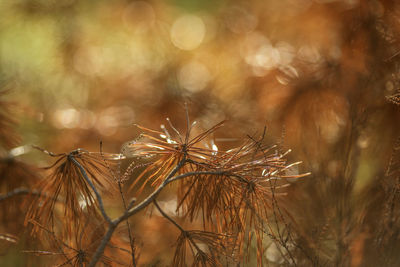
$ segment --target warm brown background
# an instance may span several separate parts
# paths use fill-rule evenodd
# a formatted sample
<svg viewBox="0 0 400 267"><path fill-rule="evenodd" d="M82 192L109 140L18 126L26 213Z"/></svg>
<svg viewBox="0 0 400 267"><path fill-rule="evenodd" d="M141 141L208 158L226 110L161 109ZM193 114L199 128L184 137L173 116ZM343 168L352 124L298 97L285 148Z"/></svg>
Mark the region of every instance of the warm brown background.
<svg viewBox="0 0 400 267"><path fill-rule="evenodd" d="M319 264L329 266L373 266L382 253L374 249L378 229L383 227L385 219L381 213L388 197L388 182L383 182L395 141L400 131L400 108L388 100L397 93L400 76L400 5L393 1L322 0L216 1L185 0L151 1L1 0L0 5L0 89L10 90L5 98L14 103L11 110L18 121L17 132L23 137L18 145L36 145L55 152L66 152L79 147L94 151L99 151L99 140L103 141L105 152L118 152L124 143L136 137L140 131L131 125L135 123L158 129L168 116L179 129L184 128L184 102L188 103L191 116L205 128L228 118L226 129L218 132L216 137L243 137L247 134L260 133L266 124L268 141L293 149L289 157L292 161L303 160L299 172L312 172L310 176L294 183L288 191L287 204L297 224L298 232L306 247L320 259ZM136 218L138 238L143 245L141 259L144 263L168 262L176 234L163 218ZM46 156L35 150L26 152L21 158L36 165L45 166L50 162ZM1 266L24 266L21 256L15 251L0 257ZM399 262L395 255L386 250L391 260L388 265ZM222 141L217 145L226 149L232 144ZM397 231L390 246L395 252ZM279 260L270 255L270 264L278 264Z"/></svg>

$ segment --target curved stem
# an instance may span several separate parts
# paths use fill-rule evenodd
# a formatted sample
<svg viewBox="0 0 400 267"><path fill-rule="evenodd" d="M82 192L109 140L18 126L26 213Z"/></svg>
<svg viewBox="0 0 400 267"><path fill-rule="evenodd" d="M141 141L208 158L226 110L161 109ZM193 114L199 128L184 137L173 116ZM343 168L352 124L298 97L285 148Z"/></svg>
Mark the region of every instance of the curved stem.
<svg viewBox="0 0 400 267"><path fill-rule="evenodd" d="M118 224L127 219L131 216L135 214L143 209L148 206L165 187L169 182L170 179L183 167L186 162L186 157L185 153L182 159L175 167L166 178L162 184L150 195L140 203L134 207L130 209L125 211L123 215L116 219L112 221L109 225L108 231L101 242L99 246L96 250L90 263L88 267L94 267L100 258L103 253L105 248Z"/></svg>
<svg viewBox="0 0 400 267"><path fill-rule="evenodd" d="M196 249L199 252L203 252L190 235L190 234L188 231L184 230L182 226L181 226L174 220L163 211L158 204L156 200L153 200L153 202L156 207L163 216L178 228L181 232L181 233L185 235L186 237L192 244Z"/></svg>
<svg viewBox="0 0 400 267"><path fill-rule="evenodd" d="M45 195L40 192L36 191L32 191L28 189L24 188L16 188L14 190L1 195L0 196L0 201L3 201L9 198L11 198L15 196L21 195L25 195L29 194L30 195L42 196Z"/></svg>
<svg viewBox="0 0 400 267"><path fill-rule="evenodd" d="M100 194L95 187L91 180L88 176L85 170L81 164L76 160L72 154L68 154L68 159L72 161L79 169L82 175L91 188L95 194L98 202L101 213L105 220L110 224L112 224L112 220L111 219L107 214L104 208L104 206L102 198Z"/></svg>
<svg viewBox="0 0 400 267"><path fill-rule="evenodd" d="M134 241L131 230L129 220L126 220L126 224L128 229L128 233L129 241L131 249L132 265L134 267L136 267L135 250ZM119 178L118 183L119 191L120 193L124 208L124 211L126 211L130 209L131 208L129 204L129 206L127 206L126 201L124 195L122 191L121 181ZM132 205L134 204L128 203Z"/></svg>
<svg viewBox="0 0 400 267"><path fill-rule="evenodd" d="M132 208L126 211L119 217L113 220L110 224L108 230L101 243L97 249L88 267L94 267L100 258L103 253L105 248L113 233L117 226L123 221L127 219L145 208L151 203L155 203L154 201L159 194L168 184L181 179L191 176L204 174L213 175L225 175L237 178L240 182L243 178L241 176L230 174L225 171L212 171L190 172L182 174L175 176L178 171L184 166L187 161L185 153L183 157L162 183L146 198L138 204ZM190 240L198 250L201 251L197 246L193 240ZM186 233L186 231L180 226L180 230Z"/></svg>
<svg viewBox="0 0 400 267"><path fill-rule="evenodd" d="M97 248L95 253L92 258L88 267L95 267L96 264L99 260L103 254L104 250L111 238L113 233L115 230L117 226L117 224L111 223L98 248Z"/></svg>
<svg viewBox="0 0 400 267"><path fill-rule="evenodd" d="M154 205L155 205L158 210L162 215L164 217L172 223L182 232L186 232L179 224L165 213L158 204L156 200L153 200Z"/></svg>

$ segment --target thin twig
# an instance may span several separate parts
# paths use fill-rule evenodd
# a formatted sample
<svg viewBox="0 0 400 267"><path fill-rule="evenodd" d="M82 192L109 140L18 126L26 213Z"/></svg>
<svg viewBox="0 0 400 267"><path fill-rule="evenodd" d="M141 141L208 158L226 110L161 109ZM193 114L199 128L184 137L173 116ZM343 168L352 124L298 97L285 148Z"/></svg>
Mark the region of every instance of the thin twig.
<svg viewBox="0 0 400 267"><path fill-rule="evenodd" d="M126 219L140 211L149 205L165 187L167 185L171 182L177 180L178 177L182 176L184 175L178 175L180 176L174 177L174 176L184 165L186 162L186 155L184 155L182 159L177 165L170 173L160 186L152 193L145 199L140 203L131 209L126 212L120 217L113 221L118 224L122 221ZM187 175L183 177L187 177L189 175Z"/></svg>
<svg viewBox="0 0 400 267"><path fill-rule="evenodd" d="M164 212L158 204L156 200L153 200L154 205L155 205L158 210L162 215L164 217L172 223L182 232L186 232L179 224Z"/></svg>
<svg viewBox="0 0 400 267"><path fill-rule="evenodd" d="M124 214L110 223L108 230L104 237L99 246L96 250L90 263L88 267L94 267L100 258L103 253L105 248L118 224L127 219L131 216L135 214L143 209L148 206L165 187L170 181L169 180L183 167L186 162L186 154L184 154L183 158L177 165L170 173L161 185L150 195L140 203L131 209L124 212Z"/></svg>
<svg viewBox="0 0 400 267"><path fill-rule="evenodd" d="M44 196L46 195L42 193L34 190L33 191L25 188L17 188L12 191L8 192L5 194L0 195L0 201L3 201L9 198L11 198L15 196L21 195L25 195L29 194L30 195L40 196Z"/></svg>
<svg viewBox="0 0 400 267"><path fill-rule="evenodd" d="M158 204L156 200L154 198L153 202L156 207L162 215L179 229L192 244L195 248L196 248L197 252L203 252L193 239L188 232L189 231L184 230L182 226L181 226L174 220L165 213Z"/></svg>
<svg viewBox="0 0 400 267"><path fill-rule="evenodd" d="M232 174L225 171L210 171L190 172L174 176L185 164L188 160L186 158L186 153L181 160L169 174L163 182L146 198L141 202L132 208L126 211L119 217L110 222L109 228L101 243L97 249L88 267L94 267L100 258L103 253L105 248L117 226L123 221L127 219L145 208L154 201L159 194L168 184L181 179L191 176L206 174L209 175L225 175L236 178L243 183L244 178L238 175Z"/></svg>
<svg viewBox="0 0 400 267"><path fill-rule="evenodd" d="M70 160L79 168L82 175L86 181L92 189L96 196L99 206L101 213L104 218L110 225L112 224L112 220L111 219L107 214L105 210L102 198L100 194L97 190L92 182L88 176L85 170L81 164L75 159L73 155L69 154L68 157L69 161Z"/></svg>
<svg viewBox="0 0 400 267"><path fill-rule="evenodd" d="M103 254L104 250L111 238L113 233L115 230L118 224L114 223L109 224L109 227L101 242L99 246L96 250L90 262L88 267L95 267L97 263Z"/></svg>
<svg viewBox="0 0 400 267"><path fill-rule="evenodd" d="M132 236L132 232L131 232L129 220L127 218L126 223L128 230L128 235L130 243L131 251L132 263L133 267L136 267L135 251L134 240ZM119 190L123 204L125 213L129 209L131 205L127 206L126 203L126 201L122 191L121 181L122 180L118 179L118 184ZM130 204L133 202L129 203Z"/></svg>
<svg viewBox="0 0 400 267"><path fill-rule="evenodd" d="M197 172L188 172L174 177L170 179L169 179L168 183L173 182L177 180L179 180L190 176L201 175L222 175L227 173L224 171L199 171Z"/></svg>
<svg viewBox="0 0 400 267"><path fill-rule="evenodd" d="M118 175L118 179L112 170L111 169L108 163L103 156L102 141L100 143L100 153L103 159L103 160L109 171L112 175L115 181L117 181L119 191L123 205L124 209L124 213L125 212L132 207L130 207L128 209L125 198L122 188L121 177L119 173ZM126 224L128 229L128 234L131 251L130 252L132 259L132 267L136 267L135 252L134 240L131 232L129 220L126 220ZM129 203L129 206L133 204Z"/></svg>
<svg viewBox="0 0 400 267"><path fill-rule="evenodd" d="M189 176L202 175L224 175L227 177L233 177L237 179L240 182L244 183L249 184L249 180L248 182L243 176L225 171L223 170L219 170L221 171L202 171L188 172L177 176L170 179L168 182L171 182L185 178Z"/></svg>

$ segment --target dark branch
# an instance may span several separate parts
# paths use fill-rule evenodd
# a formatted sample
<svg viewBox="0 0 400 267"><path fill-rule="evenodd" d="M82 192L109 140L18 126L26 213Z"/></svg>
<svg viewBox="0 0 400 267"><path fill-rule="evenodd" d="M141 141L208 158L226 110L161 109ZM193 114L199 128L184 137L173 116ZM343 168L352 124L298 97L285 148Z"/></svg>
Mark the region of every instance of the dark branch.
<svg viewBox="0 0 400 267"><path fill-rule="evenodd" d="M156 200L153 200L154 204L158 210L162 215L164 217L177 227L181 232L185 232L185 230L174 220L165 213L158 204Z"/></svg>
<svg viewBox="0 0 400 267"><path fill-rule="evenodd" d="M101 196L88 176L85 170L81 164L75 159L73 155L69 154L68 157L69 161L70 160L79 168L82 175L86 181L92 189L96 196L99 206L102 215L106 221L110 224L112 224L112 220L110 218L107 214L104 207L103 201Z"/></svg>
<svg viewBox="0 0 400 267"><path fill-rule="evenodd" d="M6 200L15 196L24 195L29 195L42 196L46 196L46 195L40 192L34 190L30 190L25 188L18 188L4 194L0 195L0 202Z"/></svg>

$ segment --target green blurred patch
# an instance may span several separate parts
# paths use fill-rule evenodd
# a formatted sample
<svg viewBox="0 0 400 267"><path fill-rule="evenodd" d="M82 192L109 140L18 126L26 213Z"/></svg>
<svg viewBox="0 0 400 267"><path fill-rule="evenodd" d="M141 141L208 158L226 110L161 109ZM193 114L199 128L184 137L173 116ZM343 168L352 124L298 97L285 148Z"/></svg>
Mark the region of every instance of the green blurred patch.
<svg viewBox="0 0 400 267"><path fill-rule="evenodd" d="M226 3L226 0L176 0L170 0L171 4L180 7L189 11L200 11L202 10L211 12L217 10Z"/></svg>

